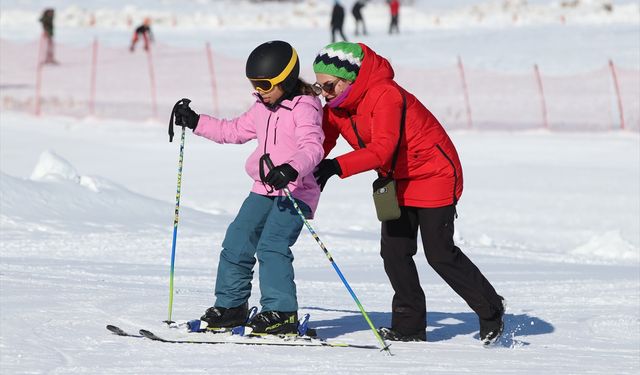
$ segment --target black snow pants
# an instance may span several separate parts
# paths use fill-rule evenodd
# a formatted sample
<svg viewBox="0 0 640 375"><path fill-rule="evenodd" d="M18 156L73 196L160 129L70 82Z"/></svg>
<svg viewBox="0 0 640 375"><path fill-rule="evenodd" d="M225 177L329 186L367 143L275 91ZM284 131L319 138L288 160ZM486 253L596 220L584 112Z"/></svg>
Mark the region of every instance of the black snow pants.
<svg viewBox="0 0 640 375"><path fill-rule="evenodd" d="M438 274L455 292L463 298L470 307L480 318L487 319L492 318L501 306L501 298L480 271L453 242L454 228L455 205L438 208L401 207L402 216L398 219L382 223L381 236L381 250L385 271L395 292L392 303L392 328L400 333L408 335L426 330L426 308L425 295L420 285L418 274L413 258L417 251L417 233L419 227L427 261Z"/></svg>

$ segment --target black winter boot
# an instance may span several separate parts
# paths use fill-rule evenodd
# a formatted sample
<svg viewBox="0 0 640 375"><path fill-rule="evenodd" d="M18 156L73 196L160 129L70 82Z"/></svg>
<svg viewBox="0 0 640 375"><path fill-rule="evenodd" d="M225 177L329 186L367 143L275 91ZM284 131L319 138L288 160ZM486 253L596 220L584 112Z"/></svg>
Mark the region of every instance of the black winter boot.
<svg viewBox="0 0 640 375"><path fill-rule="evenodd" d="M201 318L201 320L207 322L209 328L231 328L237 326L243 325L246 323L248 312L248 303L245 303L237 307L233 308L211 307L207 309L205 313Z"/></svg>
<svg viewBox="0 0 640 375"><path fill-rule="evenodd" d="M252 328L252 333L261 334L261 333L272 334L298 334L298 321L297 312L288 312L268 311L266 312L262 312L256 315L247 325Z"/></svg>
<svg viewBox="0 0 640 375"><path fill-rule="evenodd" d="M426 331L417 332L413 334L404 334L390 328L384 327L378 328L378 332L384 340L392 341L413 342L421 342L426 341Z"/></svg>
<svg viewBox="0 0 640 375"><path fill-rule="evenodd" d="M484 345L488 345L496 342L501 336L503 332L504 328L504 323L503 319L505 312L505 305L504 300L505 299L501 298L501 305L497 313L493 317L489 319L485 319L479 318L480 328L480 339Z"/></svg>

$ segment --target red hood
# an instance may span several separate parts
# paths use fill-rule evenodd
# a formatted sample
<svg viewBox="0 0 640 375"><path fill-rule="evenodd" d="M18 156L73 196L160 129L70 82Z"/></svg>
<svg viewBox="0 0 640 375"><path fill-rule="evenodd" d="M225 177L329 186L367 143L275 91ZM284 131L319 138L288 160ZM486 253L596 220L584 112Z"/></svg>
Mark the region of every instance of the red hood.
<svg viewBox="0 0 640 375"><path fill-rule="evenodd" d="M359 43L364 53L364 55L361 66L356 79L352 85L351 91L345 100L338 106L350 111L356 108L366 93L368 89L383 81L388 81L394 79L394 71L387 59L377 54L367 46L365 44Z"/></svg>

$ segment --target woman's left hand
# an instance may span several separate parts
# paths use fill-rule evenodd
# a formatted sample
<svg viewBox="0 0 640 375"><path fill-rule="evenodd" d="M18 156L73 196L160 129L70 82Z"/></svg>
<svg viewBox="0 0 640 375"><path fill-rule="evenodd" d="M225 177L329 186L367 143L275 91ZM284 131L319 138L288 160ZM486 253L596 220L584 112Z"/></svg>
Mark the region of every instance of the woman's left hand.
<svg viewBox="0 0 640 375"><path fill-rule="evenodd" d="M328 179L334 175L339 175L342 173L341 168L339 164L336 159L323 159L319 164L317 170L313 173L319 186L321 191L323 190Z"/></svg>

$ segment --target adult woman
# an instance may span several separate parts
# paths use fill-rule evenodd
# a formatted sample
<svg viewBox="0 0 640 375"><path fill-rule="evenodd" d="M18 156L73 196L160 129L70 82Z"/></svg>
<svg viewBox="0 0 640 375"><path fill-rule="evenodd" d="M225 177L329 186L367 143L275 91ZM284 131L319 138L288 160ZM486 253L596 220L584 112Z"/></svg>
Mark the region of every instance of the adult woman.
<svg viewBox="0 0 640 375"><path fill-rule="evenodd" d="M326 100L323 117L325 158L334 147L338 136L342 135L355 150L335 158L323 160L314 174L322 189L331 176L338 175L342 178L373 169L383 174L392 169L392 160L400 135L400 125L404 113L405 124L393 176L397 182L397 198L402 211L399 219L382 222L381 231L381 254L386 272L394 290L391 328L381 328L380 332L387 340L414 341L426 341L426 308L424 292L420 286L413 257L417 250L417 232L419 227L428 263L461 296L480 318L480 338L485 343L496 341L502 332L504 311L503 300L474 264L454 245L453 236L457 202L462 192L462 169L455 147L439 122L416 98L393 81L393 70L388 61L363 44L341 42L328 45L320 51L313 63L317 81L314 85Z"/></svg>

